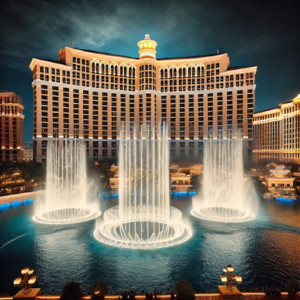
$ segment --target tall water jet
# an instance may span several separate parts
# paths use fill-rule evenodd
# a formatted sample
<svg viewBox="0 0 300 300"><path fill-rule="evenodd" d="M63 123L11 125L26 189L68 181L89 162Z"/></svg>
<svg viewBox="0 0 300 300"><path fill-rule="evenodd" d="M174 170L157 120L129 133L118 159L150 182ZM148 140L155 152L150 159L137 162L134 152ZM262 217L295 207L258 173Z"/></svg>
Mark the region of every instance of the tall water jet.
<svg viewBox="0 0 300 300"><path fill-rule="evenodd" d="M86 147L83 141L64 139L66 140L58 140L48 141L47 146L47 166L46 189L45 197L40 199L36 203L34 221L39 223L52 224L69 224L88 221L100 216L99 205L97 198L96 187L88 183L86 165Z"/></svg>
<svg viewBox="0 0 300 300"><path fill-rule="evenodd" d="M235 137L228 135L227 139L214 139L211 137L205 142L203 164L204 169L203 178L203 189L202 194L193 200L193 206L192 215L202 219L219 222L245 222L254 219L258 204L257 194L251 180L244 180L243 169L242 136L238 131Z"/></svg>
<svg viewBox="0 0 300 300"><path fill-rule="evenodd" d="M101 242L112 246L136 249L152 249L172 246L178 244L183 243L191 237L192 233L188 226L182 222L182 213L177 209L170 206L169 159L169 150L167 136L167 127L164 125L155 138L155 132L149 127L144 131L134 132L125 127L121 128L119 154L119 205L109 209L104 213L103 220L97 220L94 234L95 238Z"/></svg>

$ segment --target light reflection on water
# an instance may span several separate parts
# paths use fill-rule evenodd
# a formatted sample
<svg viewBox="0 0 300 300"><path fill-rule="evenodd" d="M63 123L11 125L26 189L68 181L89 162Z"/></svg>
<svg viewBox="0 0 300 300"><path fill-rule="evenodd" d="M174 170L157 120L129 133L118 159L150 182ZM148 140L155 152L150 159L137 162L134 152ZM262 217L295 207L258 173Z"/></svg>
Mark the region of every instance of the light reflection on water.
<svg viewBox="0 0 300 300"><path fill-rule="evenodd" d="M32 207L20 207L0 214L0 246L12 239L26 233L31 233L16 240L4 247L0 252L0 292L8 292L13 294L17 291L12 284L13 280L24 266L29 266L35 269L38 276L37 286L41 288L44 294L59 293L66 282L72 280L77 280L81 282L84 292L89 292L92 284L98 280L107 282L111 292L123 289L130 289L152 291L156 289L166 291L173 288L176 281L183 278L189 281L197 291L215 291L218 285L222 268L232 263L238 273L243 277L244 283L243 287L270 285L299 281L300 275L300 228L299 224L300 212L300 201L293 203L280 203L264 200L257 218L254 222L233 224L209 222L189 217L191 202L188 198L179 197L172 200L172 205L180 208L189 219L192 225L194 233L193 237L186 243L177 247L152 251L131 251L127 249L114 248L100 244L93 238L94 221L63 227L54 227L37 224L31 221ZM107 206L115 205L108 200Z"/></svg>
<svg viewBox="0 0 300 300"><path fill-rule="evenodd" d="M274 201L270 200L272 201L265 201L265 208L270 216L272 221L278 223L290 226L296 227L300 227L300 216L299 207L300 201Z"/></svg>

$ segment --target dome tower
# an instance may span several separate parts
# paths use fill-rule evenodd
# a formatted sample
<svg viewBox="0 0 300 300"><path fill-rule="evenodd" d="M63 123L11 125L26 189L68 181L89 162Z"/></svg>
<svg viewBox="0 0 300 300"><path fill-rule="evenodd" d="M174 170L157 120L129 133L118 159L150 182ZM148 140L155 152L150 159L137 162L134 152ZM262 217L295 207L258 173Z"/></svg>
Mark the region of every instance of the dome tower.
<svg viewBox="0 0 300 300"><path fill-rule="evenodd" d="M144 39L138 42L139 52L139 58L149 57L154 58L156 58L156 51L155 51L157 44L154 40L150 39L150 35L148 34L146 34Z"/></svg>

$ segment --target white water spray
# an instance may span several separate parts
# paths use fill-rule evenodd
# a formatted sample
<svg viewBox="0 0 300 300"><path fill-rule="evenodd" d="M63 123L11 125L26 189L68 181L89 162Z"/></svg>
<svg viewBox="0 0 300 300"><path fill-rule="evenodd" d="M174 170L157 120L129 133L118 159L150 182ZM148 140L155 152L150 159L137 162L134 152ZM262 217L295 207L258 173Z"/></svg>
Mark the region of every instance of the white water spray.
<svg viewBox="0 0 300 300"><path fill-rule="evenodd" d="M86 162L86 150L85 143L77 140L73 141L66 139L58 141L56 140L48 141L47 148L47 167L46 190L46 194L44 199L38 199L35 209L36 213L33 220L39 223L52 224L69 224L88 221L97 217L100 215L99 206L97 202L96 190L95 186L88 185L87 179Z"/></svg>
<svg viewBox="0 0 300 300"><path fill-rule="evenodd" d="M254 219L258 204L257 195L255 189L251 180L244 181L243 173L242 137L238 132L236 137L229 137L226 139L219 139L215 140L210 138L205 142L204 149L204 156L203 163L204 167L203 180L203 193L194 199L193 206L192 215L198 218L220 222L244 222Z"/></svg>
<svg viewBox="0 0 300 300"><path fill-rule="evenodd" d="M94 235L99 241L113 246L137 249L152 249L172 246L183 242L190 238L192 233L188 226L182 223L182 213L177 209L170 206L169 163L169 150L167 136L167 129L165 125L159 133L156 139L154 137L155 133L148 127L146 132L135 133L127 128L123 127L120 136L119 161L119 205L108 210L104 214L103 220L96 222L96 228Z"/></svg>

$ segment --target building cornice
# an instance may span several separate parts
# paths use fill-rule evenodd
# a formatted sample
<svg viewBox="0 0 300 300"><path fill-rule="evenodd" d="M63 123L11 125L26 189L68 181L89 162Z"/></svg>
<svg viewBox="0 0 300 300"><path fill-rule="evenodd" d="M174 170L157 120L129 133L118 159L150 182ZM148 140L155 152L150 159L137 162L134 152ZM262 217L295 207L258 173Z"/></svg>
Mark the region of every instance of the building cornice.
<svg viewBox="0 0 300 300"><path fill-rule="evenodd" d="M257 70L257 66L252 66L250 67L244 67L231 70L227 70L221 73L220 75L225 75L238 74L248 72L254 72L256 75Z"/></svg>
<svg viewBox="0 0 300 300"><path fill-rule="evenodd" d="M133 58L125 56L120 55L116 55L107 53L103 53L99 52L80 49L68 47L65 47L65 49L70 49L70 52L73 54L79 54L85 57L87 57L91 59L91 60L99 58L104 58L99 60L106 60L124 62L125 59L126 60L136 64L137 62L138 64L139 60L138 58Z"/></svg>
<svg viewBox="0 0 300 300"><path fill-rule="evenodd" d="M37 63L42 63L44 67L45 66L49 65L50 66L55 66L55 68L59 68L63 69L72 70L72 66L69 66L65 64L62 64L58 62L54 62L47 60L40 59L34 58L33 58L29 66L32 71L34 67Z"/></svg>
<svg viewBox="0 0 300 300"><path fill-rule="evenodd" d="M277 117L274 117L261 120L257 120L253 121L253 125L257 125L265 123L273 122L282 120L283 119L293 117L297 115L300 115L300 110L299 110L297 111L296 111L289 113L282 114ZM280 113L280 110L279 111ZM256 115L255 116L256 118Z"/></svg>

